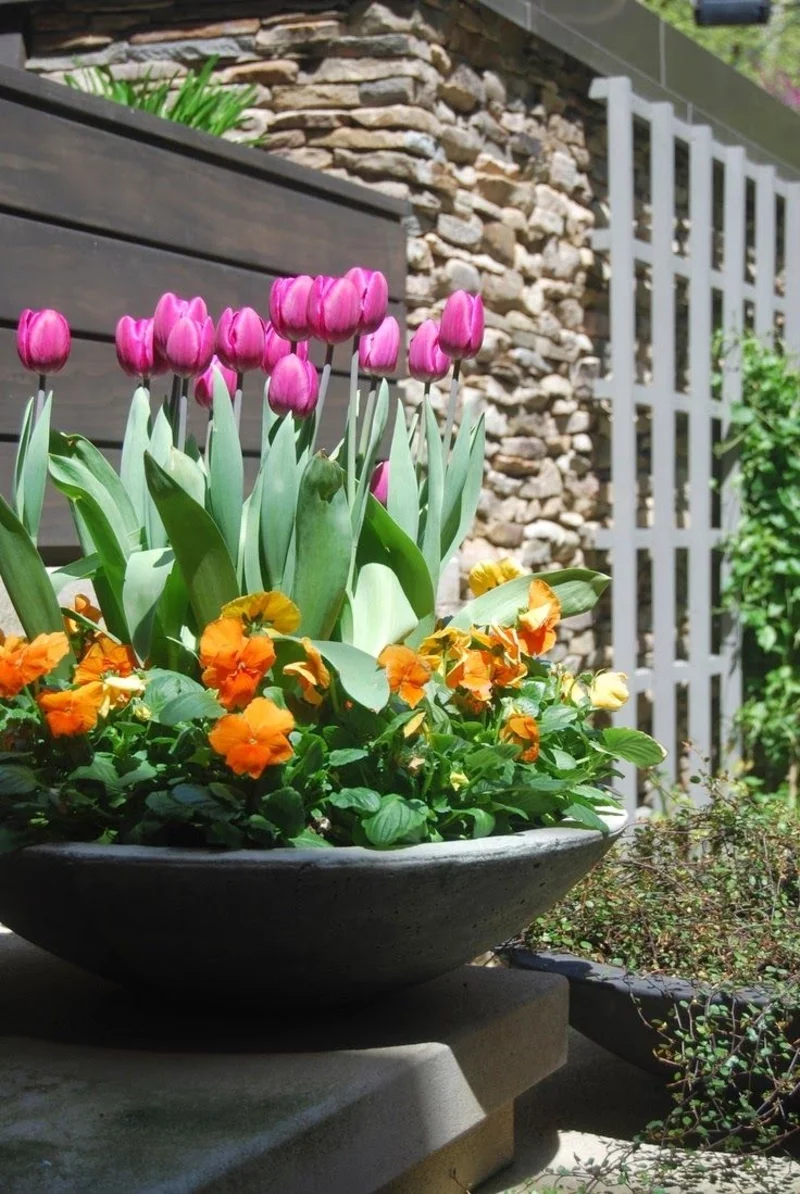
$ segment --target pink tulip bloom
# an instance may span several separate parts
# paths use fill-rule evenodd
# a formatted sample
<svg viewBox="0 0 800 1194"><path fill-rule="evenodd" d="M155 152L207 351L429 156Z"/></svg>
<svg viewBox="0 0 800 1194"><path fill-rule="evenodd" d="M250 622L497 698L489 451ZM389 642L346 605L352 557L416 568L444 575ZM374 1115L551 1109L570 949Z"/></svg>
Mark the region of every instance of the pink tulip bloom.
<svg viewBox="0 0 800 1194"><path fill-rule="evenodd" d="M194 396L197 403L208 410L213 404L214 371L219 371L232 400L235 394L237 386L237 372L223 365L218 356L214 355L207 369L197 377L194 387Z"/></svg>
<svg viewBox="0 0 800 1194"><path fill-rule="evenodd" d="M372 475L370 482L370 491L377 501L385 507L388 501L389 483L389 461L383 461L377 465Z"/></svg>
<svg viewBox="0 0 800 1194"><path fill-rule="evenodd" d="M313 279L306 274L293 277L278 278L273 284L270 295L269 306L270 320L276 332L285 339L294 342L306 340L310 337L311 331L308 319L308 301Z"/></svg>
<svg viewBox="0 0 800 1194"><path fill-rule="evenodd" d="M52 309L33 310L26 309L21 312L16 334L17 350L21 361L25 368L41 375L55 373L63 368L69 356L71 345L71 335L68 322L61 313Z"/></svg>
<svg viewBox="0 0 800 1194"><path fill-rule="evenodd" d="M450 358L443 352L440 346L438 325L432 320L426 320L419 327L411 339L408 355L408 365L410 376L426 384L442 380L446 376L451 364Z"/></svg>
<svg viewBox="0 0 800 1194"><path fill-rule="evenodd" d="M361 317L361 304L359 295L353 283L347 279L320 275L313 280L308 299L308 321L312 336L330 345L338 344L352 339L358 329Z"/></svg>
<svg viewBox="0 0 800 1194"><path fill-rule="evenodd" d="M263 321L255 310L247 306L238 311L226 308L219 320L216 333L216 351L221 361L228 367L242 373L261 367L265 345L265 333Z"/></svg>
<svg viewBox="0 0 800 1194"><path fill-rule="evenodd" d="M159 300L155 308L153 333L155 349L160 356L165 357L167 340L173 327L181 317L187 317L201 324L209 317L205 301L198 295L187 301L171 292L166 292Z"/></svg>
<svg viewBox="0 0 800 1194"><path fill-rule="evenodd" d="M115 335L115 344L118 363L124 372L129 376L147 378L168 372L168 365L155 351L153 332L153 320L145 318L137 320L125 314L118 322Z"/></svg>
<svg viewBox="0 0 800 1194"><path fill-rule="evenodd" d="M168 337L164 356L169 367L175 374L185 378L203 373L209 367L214 351L214 324L209 316L203 321L196 320L186 315L180 317L173 326Z"/></svg>
<svg viewBox="0 0 800 1194"><path fill-rule="evenodd" d="M400 329L397 320L389 315L376 331L361 338L359 342L359 367L362 372L374 377L383 377L391 375L396 370L400 345Z"/></svg>
<svg viewBox="0 0 800 1194"><path fill-rule="evenodd" d="M482 346L484 331L484 311L481 297L470 295L466 291L460 290L453 293L446 301L440 325L439 339L442 350L456 360L475 357Z"/></svg>
<svg viewBox="0 0 800 1194"><path fill-rule="evenodd" d="M386 316L388 303L388 285L386 277L379 271L374 271L354 266L343 276L355 285L361 306L361 310L357 333L362 334L376 332Z"/></svg>
<svg viewBox="0 0 800 1194"><path fill-rule="evenodd" d="M301 359L297 354L290 353L277 362L270 378L268 393L268 401L271 408L276 414L282 415L292 413L301 418L306 418L316 409L319 391L319 381L317 371L310 361Z"/></svg>
<svg viewBox="0 0 800 1194"><path fill-rule="evenodd" d="M271 322L265 323L265 347L261 365L262 370L267 376L271 375L278 361L292 352L291 342L278 334ZM302 360L308 360L308 345L306 341L299 341L296 345L296 355Z"/></svg>

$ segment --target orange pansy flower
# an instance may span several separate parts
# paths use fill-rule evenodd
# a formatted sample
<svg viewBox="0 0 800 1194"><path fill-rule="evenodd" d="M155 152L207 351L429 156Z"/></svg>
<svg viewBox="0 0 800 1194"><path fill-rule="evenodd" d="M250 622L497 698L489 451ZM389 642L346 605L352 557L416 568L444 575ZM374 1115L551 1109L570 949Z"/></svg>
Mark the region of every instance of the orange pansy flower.
<svg viewBox="0 0 800 1194"><path fill-rule="evenodd" d="M512 713L509 717L500 731L500 739L523 748L520 759L526 762L532 763L539 757L540 737L538 725L533 717L520 713Z"/></svg>
<svg viewBox="0 0 800 1194"><path fill-rule="evenodd" d="M306 659L285 666L283 670L284 674L296 677L300 684L305 701L315 706L319 706L323 699L321 692L328 688L330 684L330 674L319 652L312 644L309 638L303 638L302 642L306 653Z"/></svg>
<svg viewBox="0 0 800 1194"><path fill-rule="evenodd" d="M272 638L265 634L246 636L241 618L223 617L208 625L200 639L199 654L200 662L203 667L202 680L206 686L217 690L220 703L227 709L244 707L252 700L258 687L276 659Z"/></svg>
<svg viewBox="0 0 800 1194"><path fill-rule="evenodd" d="M299 609L286 595L279 591L262 592L242 596L225 604L221 611L223 617L244 617L251 621L256 620L269 626L279 633L290 634L300 625L301 617Z"/></svg>
<svg viewBox="0 0 800 1194"><path fill-rule="evenodd" d="M44 714L48 727L54 737L67 736L74 736L86 733L97 724L100 708L104 700L103 683L99 681L91 681L81 686L63 691L54 691L41 694L38 699L39 706Z"/></svg>
<svg viewBox="0 0 800 1194"><path fill-rule="evenodd" d="M425 696L425 686L430 679L432 672L431 664L424 658L408 647L401 645L391 645L384 648L378 658L379 665L385 668L390 689L393 693L397 693L410 708L414 708Z"/></svg>
<svg viewBox="0 0 800 1194"><path fill-rule="evenodd" d="M70 650L67 635L63 631L39 635L30 642L14 635L0 637L0 698L14 697L26 686L51 672Z"/></svg>
<svg viewBox="0 0 800 1194"><path fill-rule="evenodd" d="M491 668L491 657L487 652L473 649L468 649L446 676L447 685L453 689L464 689L471 695L472 703L471 707L475 708L475 703L489 703L492 695Z"/></svg>
<svg viewBox="0 0 800 1194"><path fill-rule="evenodd" d="M89 597L84 594L77 594L71 607L75 612L84 618L96 624L101 620L102 616L100 609L93 605ZM87 629L82 624L71 618L65 616L65 627L69 634L76 634Z"/></svg>
<svg viewBox="0 0 800 1194"><path fill-rule="evenodd" d="M267 698L260 697L251 701L242 713L230 714L221 718L209 733L209 743L216 752L223 755L228 766L237 775L249 775L255 779L259 778L267 766L283 763L293 755L293 748L287 737L295 725L292 715Z"/></svg>
<svg viewBox="0 0 800 1194"><path fill-rule="evenodd" d="M441 670L444 664L460 657L470 646L471 639L470 634L461 630L447 626L426 637L422 642L419 649L420 656L426 660L434 670Z"/></svg>
<svg viewBox="0 0 800 1194"><path fill-rule="evenodd" d="M529 589L528 610L518 616L518 634L526 653L531 656L540 656L550 650L556 642L556 628L561 616L561 605L556 593L543 580L534 580Z"/></svg>
<svg viewBox="0 0 800 1194"><path fill-rule="evenodd" d="M136 668L137 663L135 655L131 647L116 642L106 635L101 633L89 647L76 667L74 673L75 684L82 684L101 679L107 675L130 676Z"/></svg>
<svg viewBox="0 0 800 1194"><path fill-rule="evenodd" d="M491 634L491 641L495 652L492 657L492 682L498 688L507 688L518 687L527 676L527 667L521 658L521 646L517 632L513 627L501 626L493 626Z"/></svg>

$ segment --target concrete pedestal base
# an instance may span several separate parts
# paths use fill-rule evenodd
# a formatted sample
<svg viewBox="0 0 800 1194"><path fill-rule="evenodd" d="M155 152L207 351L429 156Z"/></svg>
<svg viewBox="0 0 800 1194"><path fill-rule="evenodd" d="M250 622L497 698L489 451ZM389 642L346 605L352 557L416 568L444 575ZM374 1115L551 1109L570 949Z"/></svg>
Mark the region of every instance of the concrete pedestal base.
<svg viewBox="0 0 800 1194"><path fill-rule="evenodd" d="M0 1181L3 1194L251 1194L462 1194L509 1162L513 1155L513 1101L563 1063L566 1049L567 985L561 977L495 969L465 968L425 986L361 1008L290 1019L256 1015L218 1018L128 995L10 936L0 937Z"/></svg>

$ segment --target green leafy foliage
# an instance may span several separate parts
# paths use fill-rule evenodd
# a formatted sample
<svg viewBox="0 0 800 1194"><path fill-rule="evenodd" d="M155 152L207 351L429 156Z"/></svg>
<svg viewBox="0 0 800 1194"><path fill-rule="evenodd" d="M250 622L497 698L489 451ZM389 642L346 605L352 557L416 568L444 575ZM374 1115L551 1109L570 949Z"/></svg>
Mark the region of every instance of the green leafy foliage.
<svg viewBox="0 0 800 1194"><path fill-rule="evenodd" d="M745 702L738 716L753 777L768 790L782 790L796 808L800 789L800 492L800 374L786 357L750 338L741 345L742 402L733 409L727 455L736 454L739 471L740 518L736 531L725 542L728 571L723 595L726 606L736 614L744 629Z"/></svg>
<svg viewBox="0 0 800 1194"><path fill-rule="evenodd" d="M235 87L223 85L213 77L219 59L210 57L198 73L191 69L182 79L177 72L171 79L155 80L150 70L133 80L117 79L107 66L81 67L80 73L65 75L65 82L71 87L139 111L143 111L216 136L243 129L247 124L246 110L254 104L257 90L255 86ZM249 139L251 145L259 145L261 138Z"/></svg>
<svg viewBox="0 0 800 1194"><path fill-rule="evenodd" d="M671 1067L672 1112L649 1127L647 1139L658 1144L699 1146L727 1151L781 1149L797 1129L790 1100L800 1081L800 1056L795 1038L800 1029L800 822L779 799L761 800L745 787L719 779L708 782L708 803L697 809L684 798L671 815L641 823L631 838L613 848L602 862L549 913L532 924L525 937L531 948L565 951L637 972L673 975L696 983L697 997L656 1028L659 1035L658 1055ZM731 1008L730 991L755 988L767 996L765 1005Z"/></svg>

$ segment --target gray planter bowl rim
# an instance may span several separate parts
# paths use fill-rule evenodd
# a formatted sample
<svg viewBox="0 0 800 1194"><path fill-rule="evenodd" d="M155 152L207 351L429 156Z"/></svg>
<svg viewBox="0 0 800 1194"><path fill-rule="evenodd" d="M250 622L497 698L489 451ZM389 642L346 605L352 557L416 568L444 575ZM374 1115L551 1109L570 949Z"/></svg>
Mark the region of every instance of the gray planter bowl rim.
<svg viewBox="0 0 800 1194"><path fill-rule="evenodd" d="M61 843L28 846L0 858L0 921L29 941L96 974L122 984L200 1000L240 1002L249 998L279 1005L331 1005L353 1002L440 976L508 938L562 897L605 853L627 822L623 811L604 815L609 833L565 825L465 841L428 843L383 852L357 847L245 850Z"/></svg>

